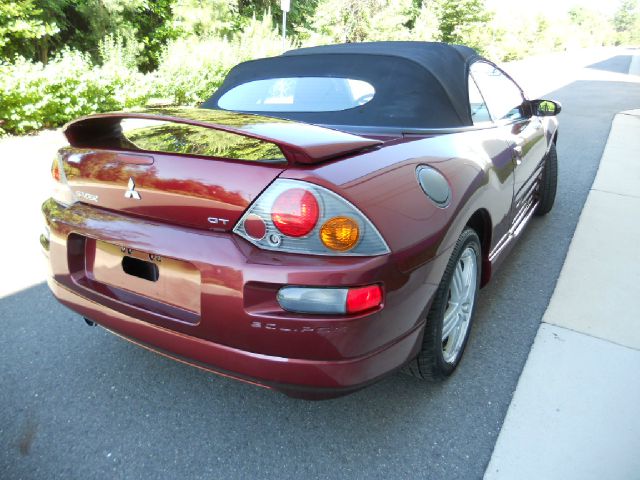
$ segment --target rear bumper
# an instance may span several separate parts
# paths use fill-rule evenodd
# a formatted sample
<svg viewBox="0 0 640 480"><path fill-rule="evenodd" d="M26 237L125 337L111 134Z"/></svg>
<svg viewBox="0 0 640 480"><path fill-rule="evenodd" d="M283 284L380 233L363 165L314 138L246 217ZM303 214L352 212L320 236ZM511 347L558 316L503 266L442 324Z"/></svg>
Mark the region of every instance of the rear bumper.
<svg viewBox="0 0 640 480"><path fill-rule="evenodd" d="M316 397L340 395L366 386L407 361L415 352L421 338L422 329L418 327L391 344L364 356L340 361L319 361L278 357L248 352L180 333L142 321L95 303L62 286L50 278L49 286L58 300L65 305L135 344L185 363L219 374L256 385L274 389L298 396Z"/></svg>
<svg viewBox="0 0 640 480"><path fill-rule="evenodd" d="M228 233L202 231L151 222L79 204L66 208L50 200L42 206L50 233L48 254L51 268L49 286L58 300L81 315L142 346L217 373L297 395L316 394L331 396L360 388L401 366L419 351L424 323L422 314L437 287L437 260L404 274L397 269L392 255L378 257L322 258L264 252ZM108 283L119 270L110 265L109 275L101 277L90 268L100 259L95 253L96 240L170 259L178 259L196 267L200 278L197 286L190 280L182 293L166 292L173 304L163 303L157 293L153 296L122 283ZM284 285L344 287L374 284L382 284L386 295L381 309L363 314L343 316L302 315L283 311L276 302L276 292Z"/></svg>

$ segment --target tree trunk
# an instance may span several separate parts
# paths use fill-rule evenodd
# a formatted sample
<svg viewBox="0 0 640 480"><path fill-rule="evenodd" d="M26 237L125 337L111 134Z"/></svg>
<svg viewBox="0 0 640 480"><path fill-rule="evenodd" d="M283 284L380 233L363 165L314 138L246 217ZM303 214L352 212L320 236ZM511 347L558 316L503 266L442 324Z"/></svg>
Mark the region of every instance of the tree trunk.
<svg viewBox="0 0 640 480"><path fill-rule="evenodd" d="M37 40L38 54L39 59L45 66L48 62L48 52L49 54L47 35Z"/></svg>

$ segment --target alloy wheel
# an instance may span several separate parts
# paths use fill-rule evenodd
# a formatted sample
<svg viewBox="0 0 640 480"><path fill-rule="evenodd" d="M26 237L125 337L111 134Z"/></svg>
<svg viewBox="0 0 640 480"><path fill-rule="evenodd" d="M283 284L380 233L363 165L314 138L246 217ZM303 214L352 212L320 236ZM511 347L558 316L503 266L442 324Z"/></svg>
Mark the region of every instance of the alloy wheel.
<svg viewBox="0 0 640 480"><path fill-rule="evenodd" d="M448 302L443 319L442 334L442 350L444 360L450 364L454 363L460 354L469 328L477 289L477 258L475 250L469 245L463 252L455 268L449 287Z"/></svg>

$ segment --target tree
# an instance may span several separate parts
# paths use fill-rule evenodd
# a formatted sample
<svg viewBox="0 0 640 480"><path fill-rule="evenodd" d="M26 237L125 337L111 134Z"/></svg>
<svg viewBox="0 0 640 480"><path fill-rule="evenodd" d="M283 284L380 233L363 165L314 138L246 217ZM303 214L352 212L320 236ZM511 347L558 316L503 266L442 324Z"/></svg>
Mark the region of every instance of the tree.
<svg viewBox="0 0 640 480"><path fill-rule="evenodd" d="M439 38L442 42L452 43L469 44L470 37L477 36L479 30L485 30L494 16L486 8L483 0L460 0L456 1L440 0L429 2L433 4L438 14L440 35Z"/></svg>
<svg viewBox="0 0 640 480"><path fill-rule="evenodd" d="M318 5L312 26L312 30L326 41L335 42L355 42L386 39L390 40L409 39L411 35L410 27L414 24L419 12L412 0L322 0Z"/></svg>
<svg viewBox="0 0 640 480"><path fill-rule="evenodd" d="M17 0L9 2L0 2L0 59L12 60L17 55L28 57L33 57L38 50L38 43L46 45L46 38L59 32L58 26L49 13L44 11L41 4L48 5L54 2L35 2L35 0ZM46 61L46 55L41 60Z"/></svg>
<svg viewBox="0 0 640 480"><path fill-rule="evenodd" d="M419 8L416 8L412 0L397 0L387 2L379 8L371 12L367 39L372 41L379 40L413 40L412 28L415 28L416 20L420 12Z"/></svg>
<svg viewBox="0 0 640 480"><path fill-rule="evenodd" d="M426 2L420 6L419 13L414 23L413 31L412 32L414 40L431 41L437 41L440 37L438 10L431 4L435 2Z"/></svg>
<svg viewBox="0 0 640 480"><path fill-rule="evenodd" d="M173 5L173 25L179 31L181 36L202 38L227 37L231 35L235 30L238 15L236 3L225 0L181 0Z"/></svg>
<svg viewBox="0 0 640 480"><path fill-rule="evenodd" d="M611 43L613 35L611 23L598 12L583 6L575 6L568 11L568 16L571 29L568 33L567 43L571 46L585 47L605 45Z"/></svg>
<svg viewBox="0 0 640 480"><path fill-rule="evenodd" d="M439 41L448 43L461 44L474 48L483 54L491 56L495 45L500 39L501 31L493 26L494 13L486 9L484 0L423 0L415 24L413 35L414 39Z"/></svg>
<svg viewBox="0 0 640 480"><path fill-rule="evenodd" d="M176 0L150 0L141 2L136 7L123 9L122 17L127 26L136 32L136 37L143 47L140 57L139 67L141 71L146 72L156 69L162 49L167 42L178 37L178 31L172 26L172 7Z"/></svg>
<svg viewBox="0 0 640 480"><path fill-rule="evenodd" d="M270 14L274 23L279 26L282 25L282 11L280 7L280 0L236 0L237 4L237 17L238 21L236 27L237 31L241 30L251 18L262 19L265 14ZM287 14L287 34L300 35L305 35L309 28L315 15L319 0L291 0L290 5L290 10Z"/></svg>
<svg viewBox="0 0 640 480"><path fill-rule="evenodd" d="M179 31L174 27L172 8L177 0L73 0L65 9L65 15L68 20L68 25L59 36L64 45L89 53L95 61L100 61L98 45L107 35L122 41L127 44L136 43L136 45L126 45L132 50L139 50L138 65L141 70L146 72L157 68L158 60L163 48L169 40L177 38Z"/></svg>
<svg viewBox="0 0 640 480"><path fill-rule="evenodd" d="M622 0L614 16L613 21L614 28L616 32L616 44L631 44L636 45L640 43L640 12L637 0Z"/></svg>
<svg viewBox="0 0 640 480"><path fill-rule="evenodd" d="M95 61L100 61L99 44L106 36L131 44L129 50L139 50L138 66L145 72L156 68L159 56L164 45L171 39L177 37L178 31L172 24L172 7L176 0L15 0L8 3L0 0L0 58L10 60L17 55L47 63L50 54L65 48L78 50L90 54Z"/></svg>

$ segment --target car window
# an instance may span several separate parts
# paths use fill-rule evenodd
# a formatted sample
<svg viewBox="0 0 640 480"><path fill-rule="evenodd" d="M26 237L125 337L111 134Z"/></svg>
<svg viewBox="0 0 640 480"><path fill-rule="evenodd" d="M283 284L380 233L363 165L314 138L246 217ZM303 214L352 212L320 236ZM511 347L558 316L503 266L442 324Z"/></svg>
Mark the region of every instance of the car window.
<svg viewBox="0 0 640 480"><path fill-rule="evenodd" d="M469 90L469 98L471 115L474 126L475 125L493 121L492 120L485 102L473 78L470 75L468 80Z"/></svg>
<svg viewBox="0 0 640 480"><path fill-rule="evenodd" d="M516 120L525 117L524 106L524 98L521 91L517 85L501 71L492 65L484 62L476 62L471 67L471 74L484 98L490 113L494 120Z"/></svg>
<svg viewBox="0 0 640 480"><path fill-rule="evenodd" d="M287 77L285 78L274 78L251 81L237 86L224 93L218 101L218 107L227 110L261 112L317 112L346 110L363 105L371 101L375 94L375 88L367 82L360 80L346 78L326 77Z"/></svg>

